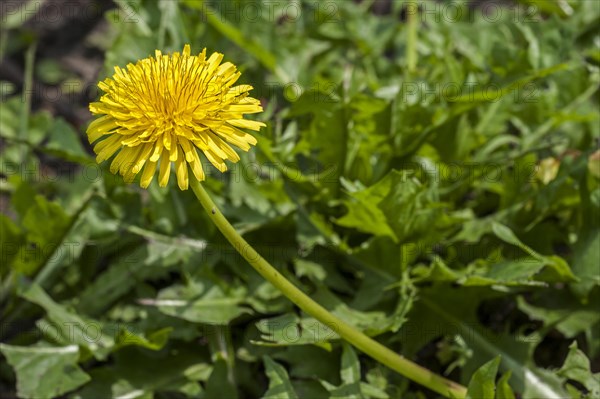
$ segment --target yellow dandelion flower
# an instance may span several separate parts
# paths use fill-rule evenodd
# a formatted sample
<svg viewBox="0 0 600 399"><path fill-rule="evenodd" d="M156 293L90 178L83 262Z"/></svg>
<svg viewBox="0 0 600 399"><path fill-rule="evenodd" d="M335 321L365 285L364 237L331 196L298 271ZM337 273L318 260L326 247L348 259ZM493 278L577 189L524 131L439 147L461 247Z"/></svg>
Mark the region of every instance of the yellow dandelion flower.
<svg viewBox="0 0 600 399"><path fill-rule="evenodd" d="M224 160L236 162L240 159L230 144L247 151L256 143L256 138L241 129L257 131L266 124L244 119L244 114L262 112L259 100L247 96L253 86L247 85L233 86L240 76L235 65L229 62L221 63L224 54L214 53L206 59L206 48L198 55L190 55L190 45L185 45L183 52L164 55L157 50L154 57L150 57L128 65L126 69L115 67L115 75L99 83L98 87L104 92L99 101L90 104L90 111L99 117L89 124L87 131L90 144L100 140L94 147L97 162L103 162L116 154L110 166L111 173L120 173L127 183L131 183L137 174L143 170L140 181L141 187L148 188L158 168L159 185L165 187L168 182L172 163L174 163L178 184L183 191L189 187L188 166L195 178L201 181L205 178L198 150L221 172L228 170Z"/></svg>

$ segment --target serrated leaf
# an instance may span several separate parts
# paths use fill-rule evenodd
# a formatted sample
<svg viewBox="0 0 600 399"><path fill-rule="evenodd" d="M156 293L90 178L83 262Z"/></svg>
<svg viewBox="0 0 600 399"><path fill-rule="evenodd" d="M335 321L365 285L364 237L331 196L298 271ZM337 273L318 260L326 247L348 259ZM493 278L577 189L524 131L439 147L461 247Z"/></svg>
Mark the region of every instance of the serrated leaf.
<svg viewBox="0 0 600 399"><path fill-rule="evenodd" d="M506 226L496 222L492 223L492 230L497 237L510 244L518 247L531 256L533 259L543 263L543 265L547 267L557 275L559 279L567 281L574 281L578 278L574 275L569 266L563 259L555 255L545 256L540 254L522 242L514 233L511 229Z"/></svg>
<svg viewBox="0 0 600 399"><path fill-rule="evenodd" d="M600 373L592 374L590 366L590 361L587 357L577 346L576 340L574 341L569 348L569 352L563 365L557 373L558 375L567 379L579 382L587 389L588 393L585 397L594 398L600 396Z"/></svg>
<svg viewBox="0 0 600 399"><path fill-rule="evenodd" d="M555 328L567 338L574 338L579 334L589 332L600 320L600 315L597 310L597 304L600 299L600 291L596 291L591 294L588 303L583 304L569 292L562 290L546 294L540 293L527 301L521 296L517 297L517 302L519 309L527 314L531 319L542 321L546 329Z"/></svg>
<svg viewBox="0 0 600 399"><path fill-rule="evenodd" d="M442 225L444 221L442 208L433 201L433 193L408 174L392 170L389 174L376 184L366 189L350 193L350 199L343 201L349 211L335 222L342 226L355 228L360 231L378 236L386 236L391 238L396 242L410 239L415 240L426 233L431 228L432 224Z"/></svg>
<svg viewBox="0 0 600 399"><path fill-rule="evenodd" d="M476 319L476 308L479 301L496 297L501 294L487 291L483 288L469 288L451 289L438 286L433 289L421 290L419 295L421 299L408 316L413 321L404 326L400 333L406 346L413 351L418 349L425 343L439 336L439 334L446 335L460 334L473 352L473 357L469 358L463 369L469 375L470 370L475 371L474 362L488 361L491 356L501 356L500 369L512 371L511 385L527 399L543 397L558 399L563 398L566 394L558 379L548 370L536 367L531 360L532 345L537 342L529 337L493 333L481 325ZM418 325L419 331L413 330Z"/></svg>
<svg viewBox="0 0 600 399"><path fill-rule="evenodd" d="M123 347L132 345L144 347L153 350L160 350L165 344L172 329L166 328L156 331L145 337L128 330L124 325L112 325L80 315L56 302L38 285L33 284L21 294L25 299L40 306L46 311L48 320L38 320L37 324L41 331L46 331L50 333L50 338L64 344L76 344L83 348L99 360L103 360L112 352Z"/></svg>
<svg viewBox="0 0 600 399"><path fill-rule="evenodd" d="M114 343L114 339L110 335L102 333L102 326L99 322L84 318L55 302L40 286L34 284L23 291L22 296L27 300L36 304L46 310L48 319L55 328L56 333L53 338L60 341L65 344L70 343L79 345L86 348L99 359L105 359ZM46 328L50 325L42 320L38 321L42 331L53 331Z"/></svg>
<svg viewBox="0 0 600 399"><path fill-rule="evenodd" d="M0 343L0 350L14 370L17 376L17 391L20 397L46 399L58 397L81 386L90 380L90 376L83 371L77 364L79 357L79 348L75 345L60 347L39 346L33 347L19 347Z"/></svg>

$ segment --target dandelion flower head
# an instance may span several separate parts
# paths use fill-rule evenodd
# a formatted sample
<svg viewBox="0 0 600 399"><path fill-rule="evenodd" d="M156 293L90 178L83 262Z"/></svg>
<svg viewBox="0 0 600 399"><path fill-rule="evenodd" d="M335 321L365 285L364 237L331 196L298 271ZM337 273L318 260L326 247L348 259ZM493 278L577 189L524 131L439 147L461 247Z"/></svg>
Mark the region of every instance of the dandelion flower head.
<svg viewBox="0 0 600 399"><path fill-rule="evenodd" d="M216 52L206 59L206 48L199 55L190 55L190 45L185 45L183 52L164 56L158 49L153 56L128 65L126 69L115 67L115 74L99 83L98 87L104 92L99 101L90 104L90 112L99 117L90 123L87 132L90 143L98 142L93 147L98 164L115 155L110 165L111 173L120 173L128 184L141 172L140 187L147 188L158 170L159 185L164 187L168 184L172 163L175 169L179 189L186 190L189 185L189 170L197 180L202 181L205 177L198 149L221 173L227 170L225 159L236 163L240 158L231 145L247 151L257 140L243 129L258 131L265 123L244 119L244 114L262 112L259 100L249 97L250 85L233 86L240 76L235 65L229 62L221 63L223 55Z"/></svg>

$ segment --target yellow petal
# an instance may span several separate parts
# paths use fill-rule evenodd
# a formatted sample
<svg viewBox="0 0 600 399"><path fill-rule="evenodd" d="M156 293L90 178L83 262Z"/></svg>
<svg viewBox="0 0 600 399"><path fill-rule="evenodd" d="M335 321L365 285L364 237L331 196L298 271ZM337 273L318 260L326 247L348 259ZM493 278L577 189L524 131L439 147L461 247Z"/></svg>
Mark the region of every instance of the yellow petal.
<svg viewBox="0 0 600 399"><path fill-rule="evenodd" d="M213 150L219 149L219 152L215 151L221 158L228 159L234 162L240 161L239 155L222 139L218 137L211 133L214 141L217 147L211 147L212 151Z"/></svg>
<svg viewBox="0 0 600 399"><path fill-rule="evenodd" d="M213 132L208 131L207 133L206 131L206 137L208 141L208 146L209 148L217 157L225 159L228 158L226 152L221 149L219 143L222 140L216 136Z"/></svg>
<svg viewBox="0 0 600 399"><path fill-rule="evenodd" d="M249 129L255 131L259 131L261 127L266 127L266 124L262 122L250 120L242 119L232 119L227 121L229 124L236 127Z"/></svg>
<svg viewBox="0 0 600 399"><path fill-rule="evenodd" d="M163 141L159 139L154 144L154 149L152 154L150 157L150 161L155 162L159 160L162 153L164 147L163 145Z"/></svg>
<svg viewBox="0 0 600 399"><path fill-rule="evenodd" d="M221 158L210 149L207 150L203 152L207 158L219 171L224 172L228 169L226 165Z"/></svg>
<svg viewBox="0 0 600 399"><path fill-rule="evenodd" d="M179 137L179 142L185 155L185 158L187 162L191 162L194 160L192 152L196 152L189 140L183 137Z"/></svg>
<svg viewBox="0 0 600 399"><path fill-rule="evenodd" d="M163 136L163 142L164 146L167 150L171 150L172 138L170 133L164 133Z"/></svg>
<svg viewBox="0 0 600 399"><path fill-rule="evenodd" d="M196 150L194 148L192 155L193 159L190 163L190 166L194 175L198 181L202 181L205 180L205 176L200 159Z"/></svg>
<svg viewBox="0 0 600 399"><path fill-rule="evenodd" d="M176 165L176 173L177 177L178 185L181 190L187 190L189 182L188 179L188 174L187 163L184 158L185 157L180 157L176 162L175 167Z"/></svg>
<svg viewBox="0 0 600 399"><path fill-rule="evenodd" d="M220 63L223 58L223 54L217 53L213 53L209 58L207 62L208 62L208 66L205 70L202 76L204 80L206 78L210 79L218 67Z"/></svg>
<svg viewBox="0 0 600 399"><path fill-rule="evenodd" d="M135 154L131 155L128 160L122 163L119 169L119 173L123 176L125 183L129 184L133 181L139 169L136 168L136 165L140 157L144 152L145 146L139 146L135 148Z"/></svg>
<svg viewBox="0 0 600 399"><path fill-rule="evenodd" d="M149 161L146 165L142 174L142 176L140 182L140 186L143 188L147 188L151 182L154 176L156 170L157 164L157 162L153 162Z"/></svg>
<svg viewBox="0 0 600 399"><path fill-rule="evenodd" d="M114 119L109 115L105 115L89 123L87 130L88 138L90 143L92 143L99 139L102 135L107 134L112 129L118 127L118 125Z"/></svg>
<svg viewBox="0 0 600 399"><path fill-rule="evenodd" d="M117 172L121 172L122 168L121 168L123 164L127 165L128 162L131 163L131 159L135 156L135 152L139 149L136 147L132 148L126 147L121 150L113 160L110 166L111 173L116 174Z"/></svg>
<svg viewBox="0 0 600 399"><path fill-rule="evenodd" d="M234 127L224 125L219 128L220 129L213 131L218 135L228 142L236 146L245 151L249 151L250 145L255 145L257 141L253 136Z"/></svg>
<svg viewBox="0 0 600 399"><path fill-rule="evenodd" d="M97 154L96 161L100 163L109 158L118 150L122 147L120 141L120 135L114 135L104 140L97 144L94 148L94 152Z"/></svg>
<svg viewBox="0 0 600 399"><path fill-rule="evenodd" d="M145 144L137 159L134 163L132 170L133 173L136 174L140 172L144 164L145 164L149 157L149 155L153 149L153 148L152 144Z"/></svg>
<svg viewBox="0 0 600 399"><path fill-rule="evenodd" d="M216 74L225 77L227 77L231 75L236 71L236 66L229 62L225 63L221 64L217 70Z"/></svg>
<svg viewBox="0 0 600 399"><path fill-rule="evenodd" d="M262 112L263 110L261 106L254 104L231 104L227 109L227 111L239 113L255 113Z"/></svg>
<svg viewBox="0 0 600 399"><path fill-rule="evenodd" d="M179 156L179 146L174 144L170 150L170 153L169 160L173 162L177 161L180 157Z"/></svg>
<svg viewBox="0 0 600 399"><path fill-rule="evenodd" d="M171 163L169 160L169 152L164 148L161 158L159 174L159 186L163 187L167 186L169 179Z"/></svg>

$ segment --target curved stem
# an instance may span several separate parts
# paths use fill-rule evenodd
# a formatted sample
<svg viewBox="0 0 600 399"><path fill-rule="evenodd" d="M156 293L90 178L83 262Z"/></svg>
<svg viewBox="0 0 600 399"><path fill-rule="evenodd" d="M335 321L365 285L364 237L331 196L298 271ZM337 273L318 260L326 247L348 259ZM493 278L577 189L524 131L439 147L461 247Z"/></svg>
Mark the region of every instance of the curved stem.
<svg viewBox="0 0 600 399"><path fill-rule="evenodd" d="M392 351L334 315L310 298L290 282L261 256L238 233L222 214L199 182L194 179L190 179L190 186L198 199L211 218L213 222L231 244L254 268L261 275L276 287L289 299L302 310L333 330L342 338L364 353L401 374L407 378L432 390L447 397L462 398L466 397L466 388L431 372Z"/></svg>

